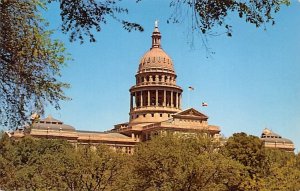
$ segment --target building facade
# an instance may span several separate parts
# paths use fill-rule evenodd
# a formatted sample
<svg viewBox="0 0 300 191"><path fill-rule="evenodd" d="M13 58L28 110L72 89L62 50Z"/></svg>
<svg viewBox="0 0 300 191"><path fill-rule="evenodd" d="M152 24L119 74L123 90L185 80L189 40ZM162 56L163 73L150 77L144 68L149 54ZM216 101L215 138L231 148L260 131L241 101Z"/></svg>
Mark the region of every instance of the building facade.
<svg viewBox="0 0 300 191"><path fill-rule="evenodd" d="M161 43L161 34L156 23L152 36L152 44L149 51L147 51L141 59L135 77L137 82L130 89L130 100L129 121L124 123L115 125L112 129L105 132L85 131L77 130L73 127L65 124L61 121L57 120L50 116L44 119L36 120L31 126L24 129L20 129L10 134L13 137L18 138L28 134L34 137L42 138L48 138L65 139L75 144L96 144L103 143L108 145L115 149L121 149L125 152L130 153L136 143L149 140L152 136L164 131L175 131L188 133L201 132L205 132L210 136L218 138L220 131L220 127L208 124L208 116L200 112L193 108L182 110L182 95L183 91L181 87L177 85L176 81L177 77L172 59L168 55L162 48Z"/></svg>

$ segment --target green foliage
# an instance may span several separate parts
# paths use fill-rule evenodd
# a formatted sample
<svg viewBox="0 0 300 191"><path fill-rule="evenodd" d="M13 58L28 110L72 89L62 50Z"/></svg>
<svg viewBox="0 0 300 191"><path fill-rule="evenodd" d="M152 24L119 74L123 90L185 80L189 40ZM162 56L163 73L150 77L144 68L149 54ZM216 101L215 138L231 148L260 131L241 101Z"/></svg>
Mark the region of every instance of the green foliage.
<svg viewBox="0 0 300 191"><path fill-rule="evenodd" d="M257 27L266 26L266 23L274 24L275 22L273 15L280 10L281 6L290 4L290 0L252 0L248 1L232 0L188 0L184 1L176 0L170 0L170 6L172 13L166 23L179 23L186 22L191 24L188 32L192 33L196 32L205 35L215 35L214 30L223 27L227 36L232 36L232 25L226 21L229 16L235 16L245 20L245 22L251 23ZM128 14L129 10L120 4L121 0L114 1L100 0L80 0L76 1L72 0L66 0L64 1L60 1L61 17L63 22L62 27L62 31L70 34L70 40L73 41L77 39L83 42L85 36L89 37L90 41L94 43L95 39L93 33L95 31L101 31L103 24L107 24L110 18L120 23L126 31L130 31L134 30L143 31L143 27L139 24L122 19L120 15ZM48 2L54 2L59 0L48 0ZM136 3L140 2L142 0L136 0Z"/></svg>
<svg viewBox="0 0 300 191"><path fill-rule="evenodd" d="M0 158L2 159L0 163L5 167L3 172L4 176L1 176L0 180L1 184L0 186L2 189L13 190L46 190L63 187L63 184L60 177L58 177L57 170L61 167L59 163L59 159L65 156L65 150L72 148L66 141L55 140L33 139L29 137L25 137L24 139L17 141L13 141L4 137L1 141L1 153Z"/></svg>
<svg viewBox="0 0 300 191"><path fill-rule="evenodd" d="M233 187L238 185L242 178L243 167L238 163L220 154L216 151L217 147L212 140L204 136L184 137L178 135L166 134L168 135L159 136L148 142L139 145L133 157L134 158L133 175L135 178L134 190L227 190L226 187Z"/></svg>
<svg viewBox="0 0 300 191"><path fill-rule="evenodd" d="M95 30L98 32L102 30L102 25L107 23L109 18L114 20L118 22L122 25L124 29L128 31L137 30L142 32L144 30L142 26L136 23L121 19L120 15L128 14L128 9L122 6L118 5L119 0L115 1L111 1L105 0L101 1L93 0L78 0L80 1L68 0L61 1L55 0L47 0L50 2L56 1L60 3L61 16L62 22L62 32L70 34L70 41L73 41L79 39L82 44L84 41L84 37L87 35L91 42L95 42L95 39L93 33Z"/></svg>
<svg viewBox="0 0 300 191"><path fill-rule="evenodd" d="M68 189L73 190L112 190L115 185L116 180L118 179L126 164L124 159L125 157L120 153L116 153L111 150L107 147L103 145L99 145L93 149L88 145L86 146L81 146L77 148L76 152L71 151L67 153L67 156L63 158L63 166L66 168L61 172L61 176L64 177L64 181L67 183Z"/></svg>
<svg viewBox="0 0 300 191"><path fill-rule="evenodd" d="M259 190L265 188L265 184L263 178L266 173L265 168L267 164L267 157L265 153L265 149L261 140L257 136L248 135L245 133L236 133L232 135L234 136L229 137L225 145L222 149L222 153L236 161L237 161L244 165L247 171L248 177L244 179L244 180L241 186L244 190Z"/></svg>
<svg viewBox="0 0 300 191"><path fill-rule="evenodd" d="M228 139L223 150L225 154L226 155L237 161L238 161L248 168L250 175L253 175L257 173L263 173L262 169L266 165L267 161L267 159L264 148L263 143L258 137L250 135L248 135L245 133L236 133Z"/></svg>
<svg viewBox="0 0 300 191"><path fill-rule="evenodd" d="M295 190L299 190L300 186L299 181L299 169L296 169L296 159L294 153L289 153L282 151L274 149L265 149L261 140L257 137L243 133L234 133L227 141L221 152L225 155L243 164L245 167L249 176L244 179L241 185L242 190L278 190L282 191Z"/></svg>
<svg viewBox="0 0 300 191"><path fill-rule="evenodd" d="M32 1L3 0L0 3L0 124L11 128L15 128L23 124L29 119L29 115L33 112L43 113L43 109L45 104L49 103L53 105L58 109L59 107L58 101L69 99L63 94L63 89L69 87L69 85L58 81L58 77L60 77L60 68L64 65L67 58L63 44L56 40L51 40L52 31L46 30L47 24L40 15L39 10L45 4L38 0Z"/></svg>
<svg viewBox="0 0 300 191"><path fill-rule="evenodd" d="M266 183L266 187L270 189L271 190L284 190L288 191L295 190L295 191L299 190L300 186L300 182L299 181L300 177L300 173L299 168L297 170L297 159L295 154L293 153L288 153L280 150L274 149L267 149L266 152L268 159L268 164L269 162L268 169L269 167L268 172L266 176L265 177Z"/></svg>
<svg viewBox="0 0 300 191"><path fill-rule="evenodd" d="M243 133L235 134L228 139L228 143L221 149L219 143L203 135L194 135L170 134L166 133L155 137L150 141L139 144L133 155L127 155L115 152L105 145L82 145L76 146L62 140L35 139L28 137L14 141L4 133L0 139L0 188L6 190L101 190L116 191L121 190L128 191L141 190L152 191L156 190L167 191L244 191L298 191L300 187L299 178L300 178L299 155L276 150L262 149L266 160L265 166L249 166L257 163L255 155L260 155L257 138ZM239 150L234 146L240 146Z"/></svg>
<svg viewBox="0 0 300 191"><path fill-rule="evenodd" d="M300 154L299 152L296 156L296 166L300 171Z"/></svg>
<svg viewBox="0 0 300 191"><path fill-rule="evenodd" d="M76 148L66 141L60 140L34 139L30 137L26 137L18 141L14 141L4 136L0 142L0 188L7 190L112 190L117 179L125 166L125 156L114 152L105 146L101 145L97 146L96 149L92 149L89 145Z"/></svg>
<svg viewBox="0 0 300 191"><path fill-rule="evenodd" d="M174 11L168 21L175 23L182 22L186 20L190 21L191 25L191 32L197 31L203 34L211 34L212 30L218 26L224 27L225 30L228 36L232 36L232 27L228 22L227 24L228 17L232 16L236 13L238 17L242 18L247 22L252 24L256 26L256 27L265 26L266 23L270 23L274 24L275 22L273 14L279 11L281 6L290 4L290 0L252 0L248 1L232 0L189 0L185 1L171 0L170 6L174 8ZM179 14L185 12L188 14Z"/></svg>

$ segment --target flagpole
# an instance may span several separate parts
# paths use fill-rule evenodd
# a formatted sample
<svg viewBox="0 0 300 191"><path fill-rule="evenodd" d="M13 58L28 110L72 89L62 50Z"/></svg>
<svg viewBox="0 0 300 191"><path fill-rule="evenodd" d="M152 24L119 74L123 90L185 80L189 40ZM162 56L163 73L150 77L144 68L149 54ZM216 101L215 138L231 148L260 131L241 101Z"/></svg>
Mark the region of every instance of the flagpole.
<svg viewBox="0 0 300 191"><path fill-rule="evenodd" d="M189 86L188 89L189 90L188 97L188 108L190 108L190 95L192 90L193 92L194 88L191 86Z"/></svg>
<svg viewBox="0 0 300 191"><path fill-rule="evenodd" d="M190 96L191 90L189 88L188 95L188 108L190 108Z"/></svg>

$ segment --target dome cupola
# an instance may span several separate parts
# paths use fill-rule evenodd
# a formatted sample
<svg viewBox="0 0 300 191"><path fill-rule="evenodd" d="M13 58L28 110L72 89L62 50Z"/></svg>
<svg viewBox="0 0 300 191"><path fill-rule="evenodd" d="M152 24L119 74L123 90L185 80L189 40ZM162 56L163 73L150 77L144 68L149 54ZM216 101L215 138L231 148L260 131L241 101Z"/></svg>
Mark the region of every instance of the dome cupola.
<svg viewBox="0 0 300 191"><path fill-rule="evenodd" d="M148 72L157 70L161 70L172 73L175 73L172 60L171 59L167 54L161 47L161 34L158 29L158 25L156 21L154 30L151 37L152 37L152 45L149 51L144 54L140 61L138 73Z"/></svg>

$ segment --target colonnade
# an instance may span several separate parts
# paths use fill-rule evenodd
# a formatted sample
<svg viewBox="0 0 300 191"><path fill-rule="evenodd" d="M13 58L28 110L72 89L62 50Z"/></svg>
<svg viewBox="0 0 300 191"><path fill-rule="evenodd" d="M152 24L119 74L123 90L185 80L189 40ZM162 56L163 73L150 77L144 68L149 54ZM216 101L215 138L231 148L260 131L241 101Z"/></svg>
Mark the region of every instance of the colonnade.
<svg viewBox="0 0 300 191"><path fill-rule="evenodd" d="M131 109L141 107L159 106L162 107L169 107L180 108L181 106L181 101L182 97L181 92L171 90L143 90L139 91L136 91L131 93L130 100L130 107Z"/></svg>

